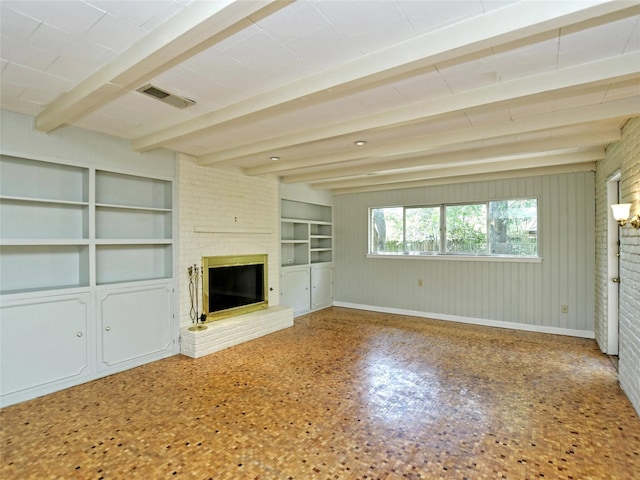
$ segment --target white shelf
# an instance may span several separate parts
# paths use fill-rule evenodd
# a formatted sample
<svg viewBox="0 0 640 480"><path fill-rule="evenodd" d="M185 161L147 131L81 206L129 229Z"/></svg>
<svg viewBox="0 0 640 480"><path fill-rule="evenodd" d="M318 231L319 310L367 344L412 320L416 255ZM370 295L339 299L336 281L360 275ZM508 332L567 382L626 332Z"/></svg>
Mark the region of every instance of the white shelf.
<svg viewBox="0 0 640 480"><path fill-rule="evenodd" d="M87 239L37 239L27 238L25 239L4 239L0 240L0 248L8 246L21 246L25 247L32 246L45 246L49 245L54 246L81 246L85 245L88 246L91 242Z"/></svg>
<svg viewBox="0 0 640 480"><path fill-rule="evenodd" d="M332 262L332 234L331 207L287 200L282 200L281 208L281 267L312 265L316 263Z"/></svg>
<svg viewBox="0 0 640 480"><path fill-rule="evenodd" d="M96 281L98 285L118 283L123 282L140 281L172 277L172 248L171 244L163 245L146 244L136 245L96 245Z"/></svg>
<svg viewBox="0 0 640 480"><path fill-rule="evenodd" d="M96 251L96 285L103 285L168 278L172 278L173 239L172 185L170 181L116 173L99 170L96 173L95 239Z"/></svg>
<svg viewBox="0 0 640 480"><path fill-rule="evenodd" d="M0 271L0 290L3 294L27 292L27 291L72 288L89 286L89 245L71 245L36 244L32 245L3 245L0 249L2 260L2 267Z"/></svg>
<svg viewBox="0 0 640 480"><path fill-rule="evenodd" d="M96 238L101 239L116 239L120 238L135 239L141 239L145 238L156 239L172 239L172 215L171 211L165 210L144 210L136 208L130 209L96 206Z"/></svg>
<svg viewBox="0 0 640 480"><path fill-rule="evenodd" d="M0 218L2 239L33 238L46 239L75 238L88 238L89 230L89 208L87 204L81 203L39 201L28 201L8 199L3 198L0 202Z"/></svg>
<svg viewBox="0 0 640 480"><path fill-rule="evenodd" d="M104 245L115 245L113 246L122 245L170 245L174 242L170 239L150 239L144 238L146 239L96 239L95 243L97 246Z"/></svg>
<svg viewBox="0 0 640 480"><path fill-rule="evenodd" d="M299 219L308 221L323 222L330 224L332 221L332 214L330 206L309 203L283 199L281 202L281 219L294 220Z"/></svg>
<svg viewBox="0 0 640 480"><path fill-rule="evenodd" d="M173 249L173 183L168 180L138 176L3 155L0 159L0 198L1 292L8 293L56 290L89 286L93 283L101 284L172 278Z"/></svg>
<svg viewBox="0 0 640 480"><path fill-rule="evenodd" d="M89 169L53 163L0 155L0 190L3 196L43 201L74 202L84 203L89 201Z"/></svg>
<svg viewBox="0 0 640 480"><path fill-rule="evenodd" d="M98 170L96 174L96 205L103 205L152 209L172 209L171 181L162 180Z"/></svg>
<svg viewBox="0 0 640 480"><path fill-rule="evenodd" d="M103 204L97 203L95 208L105 208L117 210L133 210L155 212L172 212L172 209L168 208L144 207L138 206L134 206L111 204Z"/></svg>
<svg viewBox="0 0 640 480"><path fill-rule="evenodd" d="M63 205L88 205L88 202L80 201L76 201L56 200L27 197L0 195L0 203L6 202L40 203L46 204Z"/></svg>

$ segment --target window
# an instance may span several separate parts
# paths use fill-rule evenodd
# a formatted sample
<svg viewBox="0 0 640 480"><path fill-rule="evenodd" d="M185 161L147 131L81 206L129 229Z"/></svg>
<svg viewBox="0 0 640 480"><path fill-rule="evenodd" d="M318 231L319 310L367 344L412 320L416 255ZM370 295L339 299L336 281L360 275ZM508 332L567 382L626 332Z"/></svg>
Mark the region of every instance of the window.
<svg viewBox="0 0 640 480"><path fill-rule="evenodd" d="M468 204L466 205L445 205L446 253L452 253L481 254L487 254L487 204Z"/></svg>
<svg viewBox="0 0 640 480"><path fill-rule="evenodd" d="M498 256L519 256L532 257L537 256L537 199L530 198L461 204L444 204L436 206L419 206L371 208L369 221L370 229L369 253L391 255L475 255Z"/></svg>
<svg viewBox="0 0 640 480"><path fill-rule="evenodd" d="M440 244L440 209L437 207L412 207L405 209L405 238L406 240L405 251L409 253L438 253Z"/></svg>

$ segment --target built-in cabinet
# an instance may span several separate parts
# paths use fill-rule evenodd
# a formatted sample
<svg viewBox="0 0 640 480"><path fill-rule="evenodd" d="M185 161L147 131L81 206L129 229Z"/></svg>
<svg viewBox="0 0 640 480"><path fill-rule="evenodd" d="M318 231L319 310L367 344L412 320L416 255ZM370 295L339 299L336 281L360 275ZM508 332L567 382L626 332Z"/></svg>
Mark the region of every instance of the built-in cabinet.
<svg viewBox="0 0 640 480"><path fill-rule="evenodd" d="M28 393L38 387L44 390L52 386L79 383L90 374L91 327L90 323L92 302L89 293L16 300L2 299L0 341L0 383L3 400Z"/></svg>
<svg viewBox="0 0 640 480"><path fill-rule="evenodd" d="M171 321L166 321L168 312L173 311L171 290L168 285L160 284L126 288L100 289L97 295L97 326L99 330L98 367L99 371L106 371L158 353L171 350L174 336Z"/></svg>
<svg viewBox="0 0 640 480"><path fill-rule="evenodd" d="M176 349L173 307L174 290L173 271L173 179L154 178L73 165L2 155L0 161L0 301L1 354L0 391L3 406L174 354Z"/></svg>
<svg viewBox="0 0 640 480"><path fill-rule="evenodd" d="M314 310L326 307L332 305L333 295L332 291L333 281L332 277L333 269L330 264L323 264L321 265L314 265L310 267L311 277L311 309Z"/></svg>
<svg viewBox="0 0 640 480"><path fill-rule="evenodd" d="M295 317L310 311L310 297L311 293L310 274L310 270L309 266L298 266L294 267L281 267L281 276L280 289L281 293L280 304L292 307Z"/></svg>
<svg viewBox="0 0 640 480"><path fill-rule="evenodd" d="M281 286L281 304L293 307L295 316L332 306L332 275L333 243L332 206L315 204L283 199L281 203Z"/></svg>

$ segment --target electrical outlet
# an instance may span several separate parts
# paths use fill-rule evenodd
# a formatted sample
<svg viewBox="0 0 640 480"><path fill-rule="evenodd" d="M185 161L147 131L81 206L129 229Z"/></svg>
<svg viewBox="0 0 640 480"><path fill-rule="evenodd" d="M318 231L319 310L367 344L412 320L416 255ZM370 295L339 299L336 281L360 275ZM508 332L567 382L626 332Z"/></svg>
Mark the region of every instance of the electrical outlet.
<svg viewBox="0 0 640 480"><path fill-rule="evenodd" d="M568 313L568 305L561 305L561 313Z"/></svg>

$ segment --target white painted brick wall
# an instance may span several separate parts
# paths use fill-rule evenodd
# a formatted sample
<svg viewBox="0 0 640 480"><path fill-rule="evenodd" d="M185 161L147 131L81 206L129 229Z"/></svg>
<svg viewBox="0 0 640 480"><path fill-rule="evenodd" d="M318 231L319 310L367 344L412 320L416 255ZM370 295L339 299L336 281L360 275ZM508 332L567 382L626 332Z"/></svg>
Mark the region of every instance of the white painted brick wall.
<svg viewBox="0 0 640 480"><path fill-rule="evenodd" d="M269 254L268 274L270 307L279 305L279 194L277 177L252 177L244 175L239 169L225 166L201 167L190 156L180 155L178 160L179 250L179 308L180 327L191 325L187 268L194 264L201 265L201 257L222 255ZM220 228L224 230L235 229L235 233L194 233L194 227ZM262 233L246 233L257 230Z"/></svg>
<svg viewBox="0 0 640 480"><path fill-rule="evenodd" d="M622 131L622 139L609 147L607 151L606 159L598 162L596 174L596 338L601 348L605 351L607 343L607 265L607 217L610 213L607 202L606 187L607 179L619 169L621 173L620 186L622 203L632 203L631 213L640 213L640 118L634 118L625 125ZM640 230L627 227L620 230L620 268L619 329L619 382L640 415L640 293Z"/></svg>

